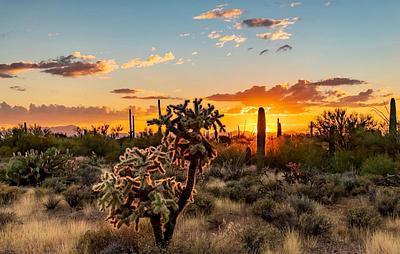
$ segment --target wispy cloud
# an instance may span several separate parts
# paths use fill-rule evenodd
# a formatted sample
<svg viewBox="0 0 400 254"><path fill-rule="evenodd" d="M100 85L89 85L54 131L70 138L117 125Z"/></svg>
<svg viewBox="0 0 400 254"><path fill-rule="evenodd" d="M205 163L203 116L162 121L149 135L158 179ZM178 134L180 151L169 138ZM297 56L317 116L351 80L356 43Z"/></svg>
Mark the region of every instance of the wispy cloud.
<svg viewBox="0 0 400 254"><path fill-rule="evenodd" d="M231 35L225 35L218 38L218 42L216 44L217 47L223 47L226 43L230 42L234 42L236 43L235 45L236 47L240 46L240 44L244 43L247 39L247 38L240 36L242 35L237 35L233 34Z"/></svg>
<svg viewBox="0 0 400 254"><path fill-rule="evenodd" d="M353 85L359 85L366 84L366 82L361 80L354 79L348 78L334 77L336 78L331 78L322 80L315 82L310 83L310 85L323 86L334 86Z"/></svg>
<svg viewBox="0 0 400 254"><path fill-rule="evenodd" d="M46 35L50 38L55 37L61 35L59 33L55 32L50 32Z"/></svg>
<svg viewBox="0 0 400 254"><path fill-rule="evenodd" d="M291 9L292 8L302 5L301 4L301 2L297 1L293 2L290 4Z"/></svg>
<svg viewBox="0 0 400 254"><path fill-rule="evenodd" d="M261 27L272 28L277 27L286 28L287 26L295 24L299 19L296 17L294 18L279 19L261 18L255 18L243 20L243 24L247 26L248 27Z"/></svg>
<svg viewBox="0 0 400 254"><path fill-rule="evenodd" d="M132 99L149 100L161 99L174 100L181 100L183 99L179 97L167 96L124 96L120 98L127 99Z"/></svg>
<svg viewBox="0 0 400 254"><path fill-rule="evenodd" d="M227 21L229 21L233 19L238 18L243 14L243 10L239 9L226 9L228 10L223 9L223 6L219 6L219 7L213 9L209 11L202 13L199 15L194 17L194 19L202 20L205 19L216 19L218 18L223 19Z"/></svg>
<svg viewBox="0 0 400 254"><path fill-rule="evenodd" d="M115 89L111 91L110 92L110 93L121 94L133 94L138 92L138 90L127 88L122 88L118 89Z"/></svg>
<svg viewBox="0 0 400 254"><path fill-rule="evenodd" d="M190 35L190 33L182 33L178 36L183 37L189 37Z"/></svg>
<svg viewBox="0 0 400 254"><path fill-rule="evenodd" d="M141 68L150 67L156 64L166 63L175 59L175 57L172 52L168 52L163 55L165 56L161 56L157 54L153 55L151 55L145 60L139 59L141 58L136 58L126 63L121 66L123 69L132 68Z"/></svg>
<svg viewBox="0 0 400 254"><path fill-rule="evenodd" d="M16 91L21 92L25 92L26 90L27 89L23 87L18 85L14 85L16 86L10 86L9 88Z"/></svg>
<svg viewBox="0 0 400 254"><path fill-rule="evenodd" d="M260 34L256 34L257 37L261 39L268 40L286 40L290 38L291 36L291 34L280 29L280 30L275 31L273 32L269 32Z"/></svg>

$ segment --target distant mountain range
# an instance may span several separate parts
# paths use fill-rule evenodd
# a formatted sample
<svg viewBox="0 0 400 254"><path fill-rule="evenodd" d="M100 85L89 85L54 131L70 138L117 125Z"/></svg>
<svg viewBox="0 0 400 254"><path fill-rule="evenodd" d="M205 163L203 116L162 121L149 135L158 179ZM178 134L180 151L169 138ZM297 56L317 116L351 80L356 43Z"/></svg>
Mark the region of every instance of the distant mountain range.
<svg viewBox="0 0 400 254"><path fill-rule="evenodd" d="M72 136L76 134L76 130L78 126L72 125L66 125L64 126L60 126L46 127L50 129L52 133L62 133L68 136Z"/></svg>

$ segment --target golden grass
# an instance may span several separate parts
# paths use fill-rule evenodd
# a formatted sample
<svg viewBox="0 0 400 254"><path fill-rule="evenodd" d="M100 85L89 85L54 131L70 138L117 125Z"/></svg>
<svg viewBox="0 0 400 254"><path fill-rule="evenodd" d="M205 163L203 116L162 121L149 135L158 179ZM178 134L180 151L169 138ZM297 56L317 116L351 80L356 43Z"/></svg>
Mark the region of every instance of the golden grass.
<svg viewBox="0 0 400 254"><path fill-rule="evenodd" d="M43 201L47 199L47 195L40 198L36 197L33 189L29 189L16 203L4 210L15 213L17 218L17 222L7 226L0 232L0 251L8 250L18 253L71 253L77 241L86 231L95 227L94 223L90 223L82 220L75 220L58 218L46 212L43 205Z"/></svg>
<svg viewBox="0 0 400 254"><path fill-rule="evenodd" d="M242 203L232 201L228 199L216 199L214 204L217 211L221 213L236 213L234 214L242 213L244 210L244 204Z"/></svg>
<svg viewBox="0 0 400 254"><path fill-rule="evenodd" d="M6 250L12 250L18 253L69 253L74 247L76 242L82 234L93 227L84 221L74 221L62 222L58 219L50 219L45 221L41 220L35 221L26 221L20 225L14 225L6 228L7 229L0 233L0 246Z"/></svg>
<svg viewBox="0 0 400 254"><path fill-rule="evenodd" d="M287 254L299 254L301 253L302 243L300 237L298 233L292 230L288 230L286 234L284 240L281 252Z"/></svg>
<svg viewBox="0 0 400 254"><path fill-rule="evenodd" d="M376 231L378 232L373 233L371 237L367 238L365 242L365 252L368 254L400 254L400 237L395 235L391 233L380 231Z"/></svg>

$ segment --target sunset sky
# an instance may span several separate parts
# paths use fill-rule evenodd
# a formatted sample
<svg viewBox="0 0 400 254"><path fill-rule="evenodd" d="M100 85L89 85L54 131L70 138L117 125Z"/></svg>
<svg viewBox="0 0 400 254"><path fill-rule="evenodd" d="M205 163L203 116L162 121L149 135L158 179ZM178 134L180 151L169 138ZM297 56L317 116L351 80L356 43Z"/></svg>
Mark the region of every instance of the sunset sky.
<svg viewBox="0 0 400 254"><path fill-rule="evenodd" d="M144 129L145 121L155 115L157 98L161 98L163 106L199 96L215 104L226 116L224 121L232 131L238 125L250 131L254 130L257 107L266 107L268 127L274 132L276 118L280 117L283 130L304 130L315 115L325 109L344 106L358 112L371 113L372 107L379 107L400 94L400 31L400 0L292 0L223 1L189 0L106 1L100 0L75 1L43 0L0 0L0 126L10 126L25 121L47 126L68 125L86 125L106 123L127 125L127 108L132 107L138 120L138 129Z"/></svg>

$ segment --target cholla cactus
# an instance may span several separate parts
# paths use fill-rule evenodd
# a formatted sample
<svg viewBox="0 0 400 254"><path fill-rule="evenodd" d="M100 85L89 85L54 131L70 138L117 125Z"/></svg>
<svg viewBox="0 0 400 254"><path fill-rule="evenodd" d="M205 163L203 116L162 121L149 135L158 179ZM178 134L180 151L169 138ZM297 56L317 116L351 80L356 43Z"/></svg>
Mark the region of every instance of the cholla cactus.
<svg viewBox="0 0 400 254"><path fill-rule="evenodd" d="M202 133L203 129L213 129L216 134L220 131L224 131L224 125L220 122L221 114L210 104L206 107L201 106L202 99L194 99L193 108L189 108L189 100L179 105L171 105L167 107L166 114L147 122L151 125L166 126L161 146L142 149L127 149L124 155L120 157L120 162L114 168L113 172L104 174L102 178L102 182L94 186L94 190L102 193L99 203L102 209L109 209L109 220L117 227L134 223L137 229L140 218L146 217L150 218L156 242L161 248L165 248L172 238L178 216L189 202L193 201L194 189L197 174L202 172L204 168L208 166L216 155L216 151ZM179 182L173 177L167 177L164 170L169 167L176 167L187 172L185 182Z"/></svg>

